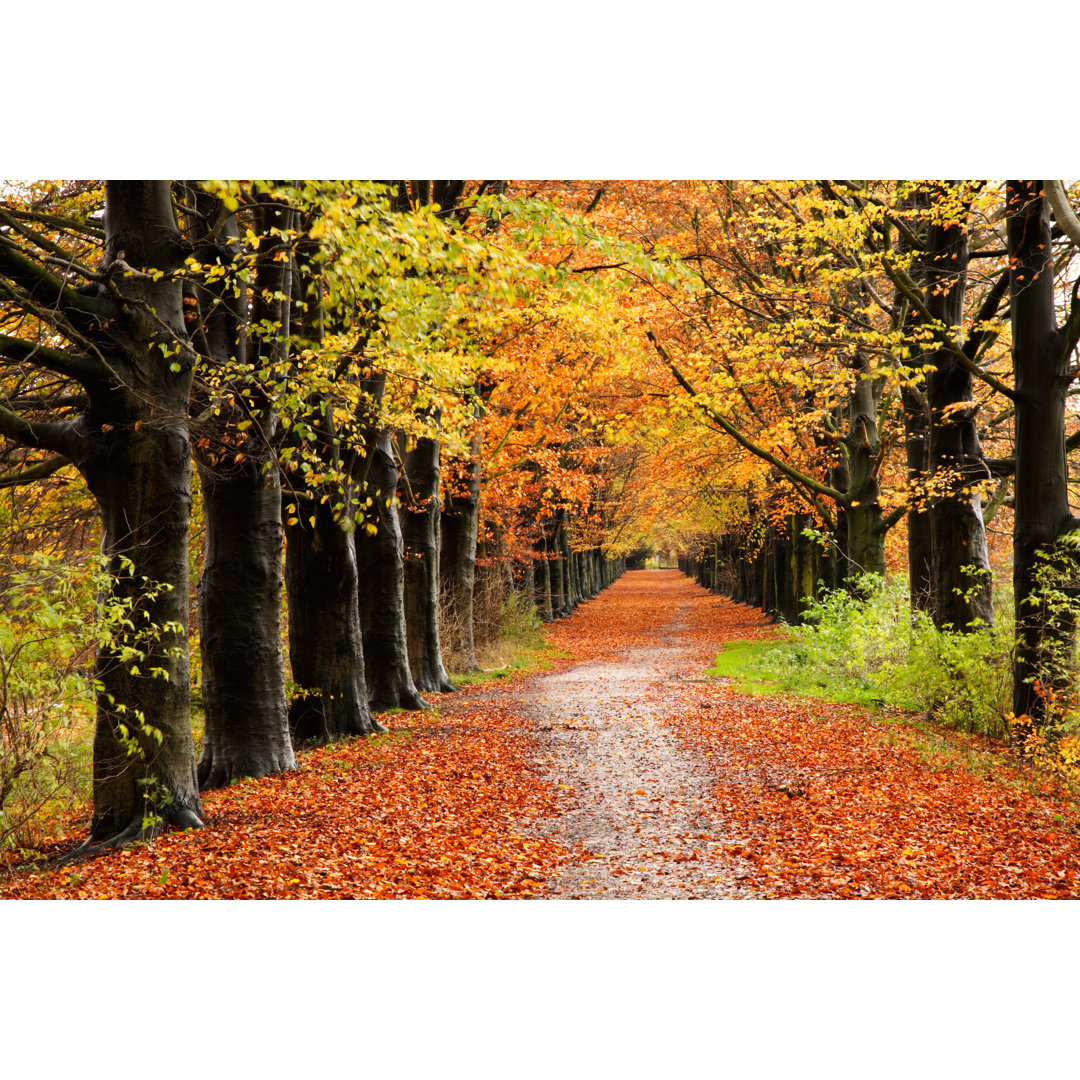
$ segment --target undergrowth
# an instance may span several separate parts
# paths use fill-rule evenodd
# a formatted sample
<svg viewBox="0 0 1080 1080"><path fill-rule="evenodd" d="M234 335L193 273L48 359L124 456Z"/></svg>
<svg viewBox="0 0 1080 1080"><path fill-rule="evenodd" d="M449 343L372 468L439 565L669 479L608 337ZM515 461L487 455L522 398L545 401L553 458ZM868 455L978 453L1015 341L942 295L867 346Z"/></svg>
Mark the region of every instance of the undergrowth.
<svg viewBox="0 0 1080 1080"><path fill-rule="evenodd" d="M735 642L725 645L708 675L736 678L740 689L750 693L810 695L836 702L922 713L940 727L1002 739L1009 737L1008 717L1011 706L1013 629L1011 597L999 595L994 625L963 634L938 630L925 612L911 610L907 583L868 575L858 581L854 591L837 590L805 605L806 624L787 628L785 640L767 642Z"/></svg>
<svg viewBox="0 0 1080 1080"><path fill-rule="evenodd" d="M87 797L89 791L90 735L94 708L92 684L88 674L97 628L85 619L85 609L93 594L95 579L81 568L41 553L25 558L19 570L7 574L0 588L0 853L26 849L49 833L61 816Z"/></svg>
<svg viewBox="0 0 1080 1080"><path fill-rule="evenodd" d="M491 628L476 644L476 656L480 671L451 673L451 679L456 685L463 686L506 679L524 671L542 671L550 668L552 661L565 654L545 642L541 634L542 624L530 599L518 593L509 591L500 598L497 613L487 614L486 625Z"/></svg>

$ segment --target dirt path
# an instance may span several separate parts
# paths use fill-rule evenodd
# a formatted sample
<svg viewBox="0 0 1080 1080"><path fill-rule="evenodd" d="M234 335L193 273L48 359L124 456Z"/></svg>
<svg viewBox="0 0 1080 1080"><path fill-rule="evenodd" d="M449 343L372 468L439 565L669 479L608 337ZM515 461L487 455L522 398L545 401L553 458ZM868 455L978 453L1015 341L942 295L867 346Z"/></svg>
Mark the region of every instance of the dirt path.
<svg viewBox="0 0 1080 1080"><path fill-rule="evenodd" d="M672 698L673 682L697 677L713 656L687 622L691 604L701 604L702 594L676 571L628 573L600 597L583 606L561 632L577 656L588 652L594 633L602 640L609 615L618 617L623 640L629 625L632 648L617 648L532 682L525 697L525 714L533 721L547 751L542 761L551 777L569 793L567 809L542 834L584 854L585 861L564 868L550 883L547 895L558 898L726 898L758 895L740 886L738 861L723 857L725 849L743 842L716 811L716 762L707 762L663 723Z"/></svg>

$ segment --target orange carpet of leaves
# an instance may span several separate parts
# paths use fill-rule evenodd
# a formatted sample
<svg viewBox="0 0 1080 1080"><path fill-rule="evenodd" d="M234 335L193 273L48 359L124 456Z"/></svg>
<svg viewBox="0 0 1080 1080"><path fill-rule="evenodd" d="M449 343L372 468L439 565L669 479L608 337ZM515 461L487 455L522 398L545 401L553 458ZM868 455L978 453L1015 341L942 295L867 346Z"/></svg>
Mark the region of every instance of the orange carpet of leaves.
<svg viewBox="0 0 1080 1080"><path fill-rule="evenodd" d="M689 743L727 763L717 787L718 813L748 840L724 850L743 864L743 882L776 897L1080 898L1080 826L1075 806L1001 758L981 776L963 765L959 753L920 750L918 735L910 725L891 728L846 706L737 698L730 691L710 688L711 711L689 706L674 719Z"/></svg>
<svg viewBox="0 0 1080 1080"><path fill-rule="evenodd" d="M709 810L739 840L713 846L708 874L730 874L750 891L772 897L1080 898L1080 817L1073 803L999 753L977 755L958 738L927 750L925 737L905 718L872 718L855 708L805 700L749 698L717 683L679 681L700 676L722 641L773 632L758 613L707 594L674 571L632 575L549 631L549 638L580 661L600 653L680 642L678 661L657 655L657 674L671 698L665 721L710 764L717 804ZM384 716L390 735L301 752L299 771L240 784L206 797L207 829L166 835L153 842L71 867L0 877L0 898L488 898L543 896L545 879L575 856L529 826L557 812L568 797L534 765L536 751L518 703L528 699L529 678L438 697L439 713Z"/></svg>
<svg viewBox="0 0 1080 1080"><path fill-rule="evenodd" d="M203 797L208 826L198 831L168 833L152 842L61 869L0 879L0 897L39 898L461 898L529 897L566 854L554 842L528 837L520 823L556 812L553 786L533 778L530 743L503 697L474 688L451 695L430 695L442 714L405 713L382 717L391 734L299 752L299 771L236 784ZM70 848L82 838L74 835L60 849Z"/></svg>

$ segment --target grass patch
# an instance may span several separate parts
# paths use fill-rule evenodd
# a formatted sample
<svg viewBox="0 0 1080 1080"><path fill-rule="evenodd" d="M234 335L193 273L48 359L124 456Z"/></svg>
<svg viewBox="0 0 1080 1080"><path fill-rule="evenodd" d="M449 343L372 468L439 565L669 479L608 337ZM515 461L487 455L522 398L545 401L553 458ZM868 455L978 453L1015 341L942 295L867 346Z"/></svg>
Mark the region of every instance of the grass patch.
<svg viewBox="0 0 1080 1080"><path fill-rule="evenodd" d="M705 672L706 677L718 679L733 679L738 691L754 695L768 695L792 692L784 685L784 681L770 663L770 659L781 645L774 641L754 641L738 640L721 644L721 652L716 655L713 666Z"/></svg>
<svg viewBox="0 0 1080 1080"><path fill-rule="evenodd" d="M837 704L851 704L873 709L888 707L910 709L916 706L906 698L898 700L884 690L880 682L871 678L847 673L820 663L809 663L798 639L777 642L736 641L723 644L706 676L713 678L731 678L737 691L754 696L789 695L799 697L812 697Z"/></svg>
<svg viewBox="0 0 1080 1080"><path fill-rule="evenodd" d="M996 625L960 635L936 628L925 612L911 610L905 582L869 576L858 579L852 592L838 590L806 605L806 624L789 628L787 641L727 643L709 674L734 678L738 690L752 694L785 694L814 697L836 703L925 714L939 727L1001 739L1009 737L1006 718L1011 702L1011 652L1013 636L1008 603L1001 602Z"/></svg>
<svg viewBox="0 0 1080 1080"><path fill-rule="evenodd" d="M778 695L807 696L842 704L855 704L872 708L889 704L882 696L879 688L865 680L852 680L797 663L797 650L793 641L738 641L723 643L712 667L705 672L706 677L732 679L736 690L754 696L774 696Z"/></svg>

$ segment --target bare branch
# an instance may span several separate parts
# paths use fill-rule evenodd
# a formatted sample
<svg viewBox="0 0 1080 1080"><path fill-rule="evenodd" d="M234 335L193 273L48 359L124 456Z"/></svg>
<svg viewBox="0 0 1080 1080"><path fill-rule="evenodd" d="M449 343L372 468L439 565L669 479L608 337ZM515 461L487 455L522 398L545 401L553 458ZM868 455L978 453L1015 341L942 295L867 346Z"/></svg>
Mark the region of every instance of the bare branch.
<svg viewBox="0 0 1080 1080"><path fill-rule="evenodd" d="M67 466L72 464L69 459L61 455L57 455L16 472L0 476L0 489L28 484L47 478Z"/></svg>

